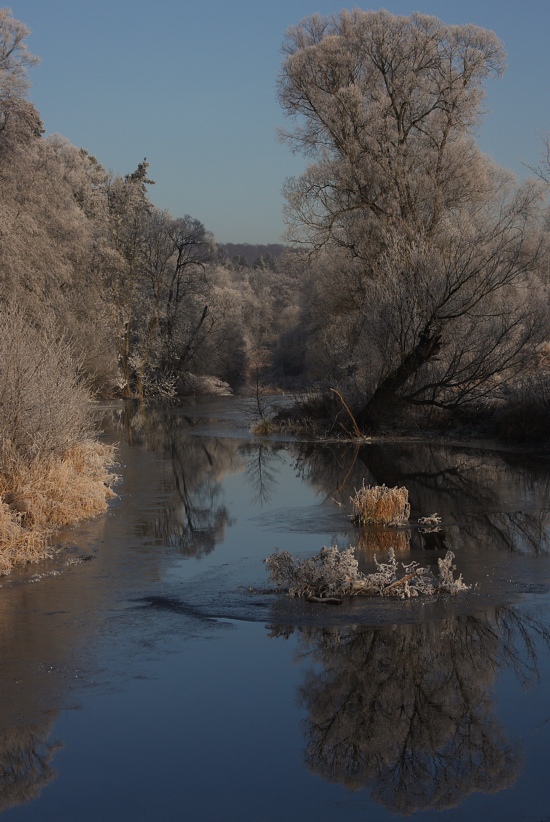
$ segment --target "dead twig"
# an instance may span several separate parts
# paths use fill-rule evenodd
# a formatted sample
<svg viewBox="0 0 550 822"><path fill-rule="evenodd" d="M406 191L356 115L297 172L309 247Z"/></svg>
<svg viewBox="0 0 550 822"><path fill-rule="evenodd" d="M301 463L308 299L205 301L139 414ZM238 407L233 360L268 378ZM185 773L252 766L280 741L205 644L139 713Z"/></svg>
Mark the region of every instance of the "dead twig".
<svg viewBox="0 0 550 822"><path fill-rule="evenodd" d="M340 392L337 389L331 388L331 392L335 393L339 399L342 405L347 412L351 420L354 432L357 439L366 439L362 433L359 428L354 416L351 411Z"/></svg>

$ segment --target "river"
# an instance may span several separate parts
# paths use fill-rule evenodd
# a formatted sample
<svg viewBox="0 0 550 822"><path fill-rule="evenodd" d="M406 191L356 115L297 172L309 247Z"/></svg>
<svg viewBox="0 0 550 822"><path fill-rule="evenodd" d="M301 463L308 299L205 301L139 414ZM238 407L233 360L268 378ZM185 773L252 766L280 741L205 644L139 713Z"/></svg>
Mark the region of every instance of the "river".
<svg viewBox="0 0 550 822"><path fill-rule="evenodd" d="M401 441L352 444L249 435L247 402L229 397L190 402L178 408L129 409L118 405L103 408L106 441L118 443L118 496L105 516L57 534L58 553L50 560L0 579L0 814L8 820L251 822L388 820L404 814L418 820L550 821L550 700L550 463L546 457L480 444ZM470 590L455 597L355 599L336 607L283 597L270 588L263 560L277 548L304 558L335 542L342 548L353 544L362 569L368 571L392 544L400 561L435 566L449 548ZM349 497L363 483L407 486L412 509L409 528L363 532L351 525ZM420 529L417 518L438 512L442 520L439 530Z"/></svg>

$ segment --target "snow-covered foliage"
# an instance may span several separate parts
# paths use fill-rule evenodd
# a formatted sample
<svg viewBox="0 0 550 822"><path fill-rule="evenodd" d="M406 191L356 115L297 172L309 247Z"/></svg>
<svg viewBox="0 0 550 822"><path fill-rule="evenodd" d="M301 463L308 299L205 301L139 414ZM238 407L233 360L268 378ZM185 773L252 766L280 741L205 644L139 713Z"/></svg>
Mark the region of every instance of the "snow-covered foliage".
<svg viewBox="0 0 550 822"><path fill-rule="evenodd" d="M376 571L370 574L364 574L359 570L353 547L340 551L337 546L322 547L319 553L305 560L295 559L288 551L276 552L265 560L271 581L281 588L285 588L291 596L331 602L346 596L395 596L402 599L439 593L456 594L469 588L462 580L462 575L455 579L454 554L449 550L444 558L438 560L439 576L435 577L429 568L420 566L416 561L406 563L397 562L393 548L389 549L386 562L380 562L375 558Z"/></svg>
<svg viewBox="0 0 550 822"><path fill-rule="evenodd" d="M278 586L287 588L290 596L322 597L354 595L354 584L359 578L358 564L352 547L340 552L337 546L322 547L318 554L302 561L294 558L288 551L276 552L265 560L270 576L270 580Z"/></svg>

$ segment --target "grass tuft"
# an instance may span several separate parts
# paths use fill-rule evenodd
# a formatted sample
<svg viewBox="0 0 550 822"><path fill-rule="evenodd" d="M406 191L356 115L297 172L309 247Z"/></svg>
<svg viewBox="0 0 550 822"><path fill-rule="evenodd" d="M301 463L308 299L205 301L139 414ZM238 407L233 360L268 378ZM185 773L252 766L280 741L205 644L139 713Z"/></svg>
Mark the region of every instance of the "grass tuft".
<svg viewBox="0 0 550 822"><path fill-rule="evenodd" d="M408 501L408 490L404 487L389 488L384 485L380 486L367 486L363 485L360 489L355 491L355 495L350 498L354 510L352 516L355 523L362 525L374 525L397 526L403 525L408 521L410 514L410 505Z"/></svg>

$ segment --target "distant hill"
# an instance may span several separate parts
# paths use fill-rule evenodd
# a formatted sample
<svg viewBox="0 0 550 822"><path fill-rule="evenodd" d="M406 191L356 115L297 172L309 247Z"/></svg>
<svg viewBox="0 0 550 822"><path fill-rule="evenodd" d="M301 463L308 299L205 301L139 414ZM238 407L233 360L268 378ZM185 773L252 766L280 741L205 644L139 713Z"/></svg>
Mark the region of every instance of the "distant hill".
<svg viewBox="0 0 550 822"><path fill-rule="evenodd" d="M239 244L229 243L217 243L218 250L222 252L226 259L230 262L236 257L244 257L249 264L253 265L259 257L267 257L268 255L275 259L281 255L287 247L282 244L272 244L260 245L244 243Z"/></svg>

